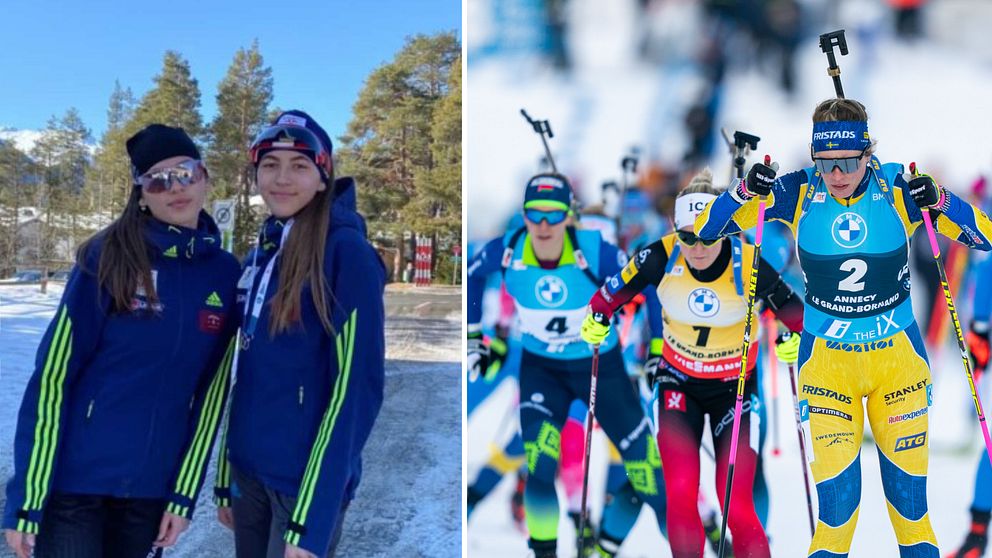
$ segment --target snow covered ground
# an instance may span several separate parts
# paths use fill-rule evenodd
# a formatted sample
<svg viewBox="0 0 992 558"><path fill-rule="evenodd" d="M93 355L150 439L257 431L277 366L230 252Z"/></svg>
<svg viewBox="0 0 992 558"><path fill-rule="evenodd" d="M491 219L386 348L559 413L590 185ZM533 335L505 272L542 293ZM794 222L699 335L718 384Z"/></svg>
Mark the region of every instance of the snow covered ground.
<svg viewBox="0 0 992 558"><path fill-rule="evenodd" d="M352 557L459 557L461 548L461 356L460 290L442 287L422 293L412 289L387 289L387 350L385 402L364 454L363 481L346 517L344 535L337 555ZM51 285L48 295L39 293L37 286L0 286L0 482L5 483L12 473L12 449L14 427L23 389L32 370L36 347L56 308L61 293L58 285ZM190 530L183 535L177 548L165 554L172 557L225 558L234 556L232 535L215 520L215 508L208 498L211 486L208 480ZM0 558L14 556L1 544ZM5 498L0 491L0 508Z"/></svg>
<svg viewBox="0 0 992 558"><path fill-rule="evenodd" d="M605 3L592 0L569 1L575 72L559 74L533 58L488 56L468 60L465 140L467 228L472 241L498 235L522 200L523 186L543 154L540 141L517 113L522 106L532 117L550 120L556 137L550 142L559 164L589 201L596 202L601 181L620 179L619 160L634 144L645 148L643 159L675 160L685 148L681 112L698 85L696 72L678 63L655 67L631 60L629 44L637 34L631 0ZM845 26L851 55L839 57L846 93L868 105L871 134L879 140L878 155L883 162L917 162L950 188L962 193L979 174L992 172L992 151L987 128L992 119L990 50L975 37L984 37L992 9L987 2L952 1L928 3L933 40L899 43L884 28L884 2L837 2L840 25L826 27L815 21L797 56L798 93L791 100L779 92L771 77L754 68L729 70L717 125L760 135L759 153L771 153L786 171L809 165L810 117L816 102L835 96L815 35ZM936 400L930 415L930 472L928 488L931 517L943 555L957 547L965 533L976 465L983 446L955 344L932 356ZM774 556L804 556L809 540L802 472L786 372L780 368L779 430L782 455L772 458L769 440L765 464L772 499L769 528ZM468 555L475 558L526 556L525 537L512 526L508 503L513 483L505 479L492 497L481 504L467 527ZM869 440L862 450L863 484L860 517L850 556L893 557L898 555L882 494L877 453ZM478 409L467 428L467 481L472 482L515 391L508 383ZM670 556L650 511L644 511L620 555L625 557ZM601 509L604 466L603 438L595 440L590 492L594 516ZM560 523L559 554L574 553L569 520ZM721 147L710 163L717 178L729 174L729 159ZM470 1L469 21L483 24L490 1ZM713 494L712 465L704 459L704 489ZM970 301L958 299L959 310L969 314ZM667 5L680 9L692 3L673 0ZM808 0L802 4L825 6L829 3ZM469 38L478 37L471 24Z"/></svg>

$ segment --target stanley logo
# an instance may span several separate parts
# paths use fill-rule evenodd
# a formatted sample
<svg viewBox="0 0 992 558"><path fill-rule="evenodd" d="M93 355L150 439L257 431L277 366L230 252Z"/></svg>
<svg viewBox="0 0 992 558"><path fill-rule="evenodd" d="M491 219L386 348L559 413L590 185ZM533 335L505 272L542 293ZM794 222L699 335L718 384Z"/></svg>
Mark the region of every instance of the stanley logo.
<svg viewBox="0 0 992 558"><path fill-rule="evenodd" d="M892 392L887 393L883 396L886 403L895 402L895 399L902 398L915 392L925 388L928 384L927 380L924 379L912 385L901 388Z"/></svg>

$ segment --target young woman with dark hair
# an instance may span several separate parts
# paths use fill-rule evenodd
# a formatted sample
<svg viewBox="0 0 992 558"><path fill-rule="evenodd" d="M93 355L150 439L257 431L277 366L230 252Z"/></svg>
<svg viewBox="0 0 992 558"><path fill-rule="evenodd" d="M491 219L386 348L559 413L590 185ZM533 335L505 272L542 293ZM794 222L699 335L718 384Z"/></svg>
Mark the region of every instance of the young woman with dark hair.
<svg viewBox="0 0 992 558"><path fill-rule="evenodd" d="M202 209L209 184L197 147L183 130L152 123L126 142L135 181L122 216L81 245L60 303L39 348L36 364L23 398L15 436L14 474L8 483L3 525L7 542L18 557L115 558L158 556L187 528L199 492L228 389L237 320L234 310L238 262L221 248L217 225Z"/></svg>
<svg viewBox="0 0 992 558"><path fill-rule="evenodd" d="M234 529L237 557L296 558L332 555L341 531L344 511L355 493L361 474L361 453L383 400L384 366L384 264L366 239L365 221L355 210L355 184L351 178L334 179L331 138L307 113L288 110L262 131L250 149L258 187L271 215L264 223L256 247L246 260L238 291L244 307L231 408L216 488L220 522Z"/></svg>

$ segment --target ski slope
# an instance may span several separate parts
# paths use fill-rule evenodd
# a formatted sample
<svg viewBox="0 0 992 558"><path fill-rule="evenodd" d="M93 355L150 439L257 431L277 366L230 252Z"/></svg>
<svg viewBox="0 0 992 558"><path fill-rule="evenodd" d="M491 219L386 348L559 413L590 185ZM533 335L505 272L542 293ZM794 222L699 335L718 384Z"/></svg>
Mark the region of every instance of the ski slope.
<svg viewBox="0 0 992 558"><path fill-rule="evenodd" d="M468 60L465 140L467 229L473 241L498 235L522 200L523 185L544 155L540 140L517 113L522 106L535 118L550 120L556 137L550 141L560 169L570 176L586 202L596 203L601 182L620 179L620 160L634 144L644 148L642 160L676 161L686 146L680 114L700 86L696 70L676 61L657 68L632 60L630 42L637 28L630 2L569 1L575 72L559 74L535 59L522 56ZM880 2L839 2L838 18L847 31L850 55L839 58L846 94L867 104L870 132L878 142L877 154L883 162L916 162L950 189L962 194L979 174L992 172L992 146L987 131L992 119L992 72L987 45L976 40L977 21L990 21L992 6L979 2L929 3L934 39L901 44L880 26L887 24ZM771 77L755 68L729 69L716 125L761 136L758 153L769 153L786 171L808 166L812 110L819 101L835 96L815 35L838 28L811 26L809 38L800 45L797 60L798 91L792 100L779 92ZM928 487L930 514L942 555L956 548L965 535L977 460L984 449L955 343L930 352L934 381L934 404L929 416L931 452ZM786 370L779 366L778 423L782 455L771 457L771 438L764 449L771 496L769 531L773 556L804 556L810 539L799 451ZM863 494L851 557L896 557L898 552L882 494L878 461L866 420L866 442L862 450ZM526 556L526 537L515 529L508 511L513 482L506 479L489 499L481 503L467 526L467 554L474 558ZM473 415L468 426L466 481L472 483L515 390L507 383ZM647 509L619 554L627 558L671 556ZM591 507L596 520L602 504L605 466L604 441L598 433L593 448ZM560 525L559 556L575 555L571 523L564 517ZM709 163L717 177L730 176L730 157L721 148ZM715 504L712 464L704 457L703 486ZM959 311L968 316L971 301L958 299ZM917 313L928 309L930 301L913 300ZM476 10L484 10L487 2L476 1ZM770 395L770 378L766 378L766 395ZM483 18L470 12L470 22Z"/></svg>

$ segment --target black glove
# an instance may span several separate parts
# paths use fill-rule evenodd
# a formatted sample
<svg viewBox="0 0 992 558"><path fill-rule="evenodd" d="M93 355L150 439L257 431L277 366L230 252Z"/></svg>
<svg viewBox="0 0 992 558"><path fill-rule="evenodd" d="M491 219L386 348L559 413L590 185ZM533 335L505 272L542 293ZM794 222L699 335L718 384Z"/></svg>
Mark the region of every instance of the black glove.
<svg viewBox="0 0 992 558"><path fill-rule="evenodd" d="M467 345L467 364L469 375L469 380L473 382L488 369L491 357L490 348L483 343L482 333L468 334Z"/></svg>
<svg viewBox="0 0 992 558"><path fill-rule="evenodd" d="M650 355L648 359L645 361L643 369L648 386L653 390L655 384L659 379L658 374L661 361L661 355Z"/></svg>
<svg viewBox="0 0 992 558"><path fill-rule="evenodd" d="M769 166L762 163L755 163L750 169L743 184L744 193L746 197L764 196L768 196L771 192L776 177L778 166L776 163Z"/></svg>
<svg viewBox="0 0 992 558"><path fill-rule="evenodd" d="M943 192L943 188L936 183L929 175L919 175L908 182L911 197L918 208L930 208L942 211L947 208L937 207L941 202Z"/></svg>

